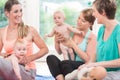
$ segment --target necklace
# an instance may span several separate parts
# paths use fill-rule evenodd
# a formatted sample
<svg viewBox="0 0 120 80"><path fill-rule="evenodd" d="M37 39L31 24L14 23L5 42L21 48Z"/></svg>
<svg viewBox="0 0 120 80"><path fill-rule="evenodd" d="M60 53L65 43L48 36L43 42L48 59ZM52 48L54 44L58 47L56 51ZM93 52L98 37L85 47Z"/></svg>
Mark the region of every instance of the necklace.
<svg viewBox="0 0 120 80"><path fill-rule="evenodd" d="M10 31L13 31L17 29L16 27L12 28L8 27L9 32Z"/></svg>

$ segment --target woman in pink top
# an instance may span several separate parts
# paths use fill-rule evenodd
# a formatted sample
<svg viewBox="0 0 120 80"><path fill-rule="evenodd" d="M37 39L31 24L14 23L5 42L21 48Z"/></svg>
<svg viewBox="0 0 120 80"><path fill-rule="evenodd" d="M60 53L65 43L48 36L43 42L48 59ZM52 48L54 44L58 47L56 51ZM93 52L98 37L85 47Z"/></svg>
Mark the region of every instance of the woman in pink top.
<svg viewBox="0 0 120 80"><path fill-rule="evenodd" d="M42 39L39 35L39 34L33 27L26 25L25 26L23 22L22 21L22 7L20 3L16 0L8 0L5 4L4 11L5 9L5 14L8 19L8 25L5 27L0 29L0 50L1 52L3 48L4 48L6 52L5 55L7 54L8 55L13 53L14 45L16 40L18 39L22 39L26 41L27 45L27 56L22 57L19 62L19 64L23 64L18 66L21 68L20 69L20 73L21 73L22 80L33 80L35 79L35 75L36 71L34 61L35 60L43 56L47 53L48 53L48 49L46 45ZM5 58L0 58L0 77L3 76L1 77L5 80L17 80L17 78L13 69L12 65L10 61L3 59ZM37 53L33 54L33 44L34 42L39 49L39 51ZM30 71L26 71L25 67L23 66L21 66L29 63L30 65Z"/></svg>

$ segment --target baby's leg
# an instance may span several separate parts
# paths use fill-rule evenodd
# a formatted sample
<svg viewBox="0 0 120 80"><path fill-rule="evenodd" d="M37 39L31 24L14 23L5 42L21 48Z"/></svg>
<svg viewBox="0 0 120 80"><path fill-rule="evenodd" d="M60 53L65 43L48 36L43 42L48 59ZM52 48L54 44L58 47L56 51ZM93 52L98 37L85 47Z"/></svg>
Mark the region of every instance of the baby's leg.
<svg viewBox="0 0 120 80"><path fill-rule="evenodd" d="M60 48L62 52L64 59L65 60L69 60L67 49L66 45L65 47L61 42L60 44Z"/></svg>
<svg viewBox="0 0 120 80"><path fill-rule="evenodd" d="M85 67L80 70L78 72L77 76L78 80L82 80L80 79L82 78L84 74L85 74L90 70L86 67Z"/></svg>
<svg viewBox="0 0 120 80"><path fill-rule="evenodd" d="M69 60L69 59L68 55L67 50L63 49L61 50L63 54L64 60Z"/></svg>
<svg viewBox="0 0 120 80"><path fill-rule="evenodd" d="M72 48L68 48L68 52L72 61L74 61L75 56Z"/></svg>

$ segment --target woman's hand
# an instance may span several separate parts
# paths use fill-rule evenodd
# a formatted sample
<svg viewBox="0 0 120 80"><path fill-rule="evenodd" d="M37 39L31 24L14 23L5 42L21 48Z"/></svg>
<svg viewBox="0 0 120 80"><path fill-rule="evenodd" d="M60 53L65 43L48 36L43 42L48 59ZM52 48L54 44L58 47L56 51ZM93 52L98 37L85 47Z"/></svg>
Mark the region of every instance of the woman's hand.
<svg viewBox="0 0 120 80"><path fill-rule="evenodd" d="M58 42L60 42L69 47L73 47L72 46L73 41L70 39L65 38L63 35L58 32L56 32L55 35L55 40Z"/></svg>
<svg viewBox="0 0 120 80"><path fill-rule="evenodd" d="M5 58L6 58L12 54L5 53L1 53L3 54L1 56Z"/></svg>
<svg viewBox="0 0 120 80"><path fill-rule="evenodd" d="M73 43L74 43L72 39L68 39L63 42L62 43L67 46L71 48L72 48Z"/></svg>
<svg viewBox="0 0 120 80"><path fill-rule="evenodd" d="M26 56L21 56L19 60L19 63L25 65L29 63L30 62L28 57Z"/></svg>
<svg viewBox="0 0 120 80"><path fill-rule="evenodd" d="M58 42L64 42L65 41L65 37L63 36L64 35L58 32L55 32L55 41Z"/></svg>
<svg viewBox="0 0 120 80"><path fill-rule="evenodd" d="M81 80L91 80L90 77L82 77Z"/></svg>

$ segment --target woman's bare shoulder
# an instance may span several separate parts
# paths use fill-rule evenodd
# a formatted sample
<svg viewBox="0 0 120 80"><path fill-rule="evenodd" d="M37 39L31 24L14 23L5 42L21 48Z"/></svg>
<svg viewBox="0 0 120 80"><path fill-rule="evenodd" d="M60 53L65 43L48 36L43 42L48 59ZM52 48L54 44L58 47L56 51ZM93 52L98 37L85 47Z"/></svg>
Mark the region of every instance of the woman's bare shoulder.
<svg viewBox="0 0 120 80"><path fill-rule="evenodd" d="M29 26L30 33L31 32L37 31L37 29L35 27L31 26Z"/></svg>
<svg viewBox="0 0 120 80"><path fill-rule="evenodd" d="M5 31L5 27L1 28L0 29L0 34L3 34Z"/></svg>
<svg viewBox="0 0 120 80"><path fill-rule="evenodd" d="M0 29L0 33L2 30L2 33L5 29L5 27L1 28Z"/></svg>
<svg viewBox="0 0 120 80"><path fill-rule="evenodd" d="M92 39L96 39L97 36L92 32L91 31L89 38Z"/></svg>
<svg viewBox="0 0 120 80"><path fill-rule="evenodd" d="M32 26L29 26L29 31L31 32L28 32L32 35L34 35L39 34L36 28Z"/></svg>

